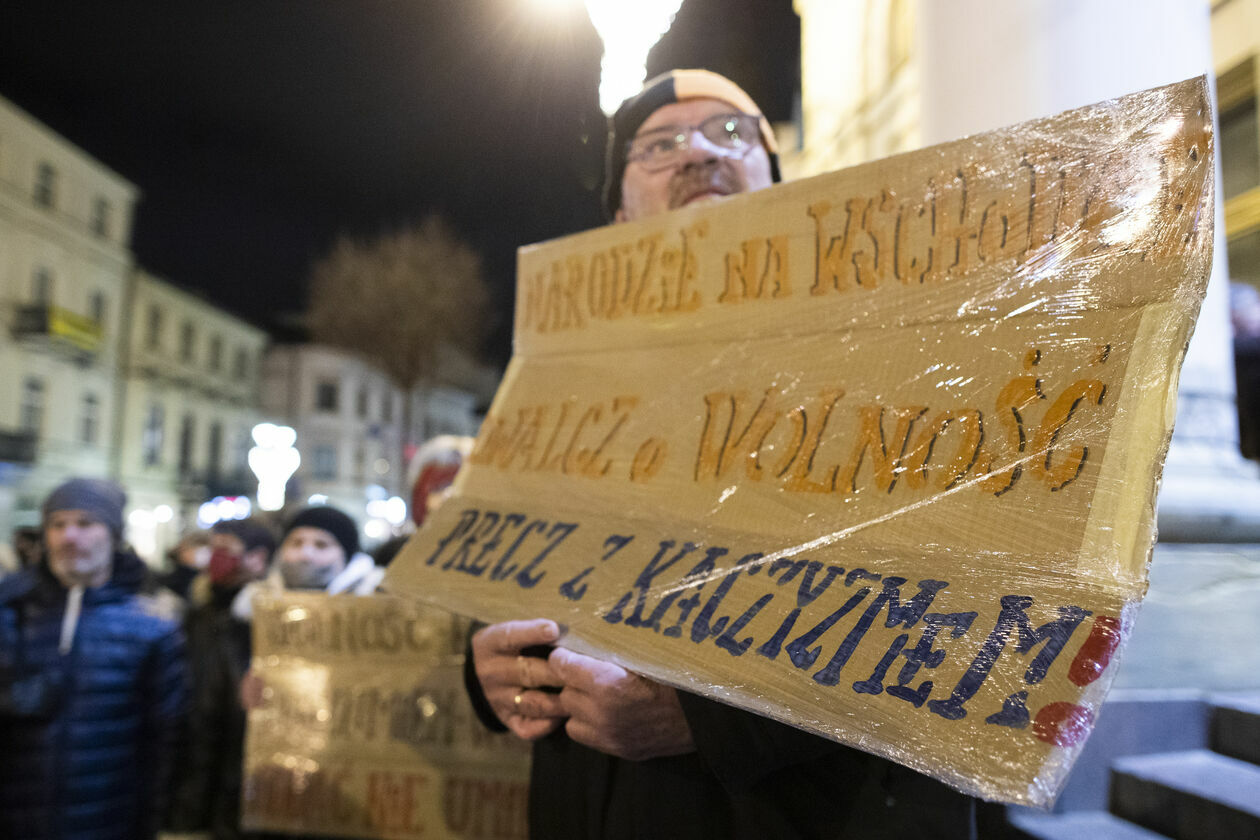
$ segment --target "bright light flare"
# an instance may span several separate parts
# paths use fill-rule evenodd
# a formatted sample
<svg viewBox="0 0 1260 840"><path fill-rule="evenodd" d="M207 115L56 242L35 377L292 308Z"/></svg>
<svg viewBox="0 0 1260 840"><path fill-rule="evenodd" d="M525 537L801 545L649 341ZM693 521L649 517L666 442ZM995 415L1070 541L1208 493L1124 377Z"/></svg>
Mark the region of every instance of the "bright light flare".
<svg viewBox="0 0 1260 840"><path fill-rule="evenodd" d="M263 422L252 429L252 436L257 445L248 451L248 464L259 481L258 497L259 507L264 510L280 510L284 504L286 483L300 465L301 459L298 450L294 447L296 432L290 427Z"/></svg>
<svg viewBox="0 0 1260 840"><path fill-rule="evenodd" d="M600 91L600 105L605 113L611 115L623 100L639 91L646 76L646 58L649 51L669 28L683 0L640 0L636 3L626 3L622 0L584 0L589 16L604 45Z"/></svg>
<svg viewBox="0 0 1260 840"><path fill-rule="evenodd" d="M539 13L545 15L561 15L571 10L576 4L576 0L530 0L530 5Z"/></svg>

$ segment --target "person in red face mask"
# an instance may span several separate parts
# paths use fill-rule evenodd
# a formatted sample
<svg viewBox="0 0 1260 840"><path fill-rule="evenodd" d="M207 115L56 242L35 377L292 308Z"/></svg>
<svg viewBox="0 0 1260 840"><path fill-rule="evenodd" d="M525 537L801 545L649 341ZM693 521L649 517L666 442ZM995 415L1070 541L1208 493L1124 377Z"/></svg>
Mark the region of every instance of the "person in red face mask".
<svg viewBox="0 0 1260 840"><path fill-rule="evenodd" d="M192 587L193 608L188 616L186 630L192 677L192 701L188 750L179 767L166 828L178 832L210 832L214 838L239 838L239 808L245 716L238 699L240 681L250 666L251 644L249 622L240 618L237 605L247 584L265 577L276 545L275 535L265 524L253 519L221 521L212 527L210 539L211 556L205 573Z"/></svg>

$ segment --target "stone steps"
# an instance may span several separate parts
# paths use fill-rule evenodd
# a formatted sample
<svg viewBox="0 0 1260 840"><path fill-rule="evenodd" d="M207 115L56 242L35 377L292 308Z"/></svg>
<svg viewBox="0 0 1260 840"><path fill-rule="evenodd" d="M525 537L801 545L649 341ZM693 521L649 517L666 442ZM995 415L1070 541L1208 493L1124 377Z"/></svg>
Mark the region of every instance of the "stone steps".
<svg viewBox="0 0 1260 840"><path fill-rule="evenodd" d="M1010 817L1011 831L1007 840L1168 840L1165 836L1148 830L1103 811L1084 811L1060 815L1036 815L1021 813Z"/></svg>
<svg viewBox="0 0 1260 840"><path fill-rule="evenodd" d="M1231 838L1260 838L1260 766L1205 750L1122 757L1113 764L1110 810L1119 817L1178 840L1227 840Z"/></svg>
<svg viewBox="0 0 1260 840"><path fill-rule="evenodd" d="M1117 707L1126 714L1114 719L1123 731L1137 728L1127 749L1115 750L1114 734L1106 762L1109 769L1109 812L1077 794L1075 809L1048 815L1024 809L1010 809L1008 817L1013 840L1229 840L1260 840L1260 694L1212 697L1208 726L1199 725L1197 747L1195 741L1152 729L1152 715L1168 725L1193 725L1194 715L1173 704L1144 708L1141 704ZM1086 771L1096 777L1095 785L1104 785L1100 767ZM1162 743L1164 751L1141 753L1141 748L1159 750Z"/></svg>
<svg viewBox="0 0 1260 840"><path fill-rule="evenodd" d="M1221 754L1260 765L1260 694L1224 696L1216 699L1210 734L1211 748Z"/></svg>

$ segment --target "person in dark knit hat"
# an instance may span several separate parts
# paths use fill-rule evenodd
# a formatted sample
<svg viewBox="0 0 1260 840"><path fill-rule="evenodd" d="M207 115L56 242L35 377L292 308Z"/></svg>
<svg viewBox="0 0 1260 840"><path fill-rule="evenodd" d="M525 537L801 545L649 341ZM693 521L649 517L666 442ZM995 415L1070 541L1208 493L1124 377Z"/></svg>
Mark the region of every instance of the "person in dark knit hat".
<svg viewBox="0 0 1260 840"><path fill-rule="evenodd" d="M472 636L465 665L465 682L474 708L484 725L534 741L528 815L531 840L682 837L746 840L769 838L922 838L972 840L977 836L975 801L912 770L760 716L655 682L610 663L565 648L557 622L538 618L479 627ZM650 79L639 93L625 101L610 120L603 205L609 221L632 222L675 209L769 187L779 180L777 149L769 124L753 100L735 82L705 70L675 70Z"/></svg>
<svg viewBox="0 0 1260 840"><path fill-rule="evenodd" d="M273 530L257 518L218 521L210 528L210 556L206 572L196 578L190 588L192 608L185 620L192 679L192 701L189 742L184 759L177 767L170 810L165 816L165 829L175 832L210 832L214 838L239 838L239 802L246 717L237 700L240 682L250 663L252 641L248 619L238 616L238 603L244 601L247 588L266 574L277 542Z"/></svg>
<svg viewBox="0 0 1260 840"><path fill-rule="evenodd" d="M764 188L781 180L776 141L771 126L753 100L737 84L722 76L700 68L668 71L646 82L641 92L625 101L610 119L605 159L604 208L608 221L626 221L688 204L703 196L729 195Z"/></svg>
<svg viewBox="0 0 1260 840"><path fill-rule="evenodd" d="M183 641L176 615L142 590L149 578L147 567L122 541L125 492L113 482L77 477L53 489L42 506L45 553L40 563L0 580L0 837L42 838L152 838L164 805L172 749L182 724L187 699Z"/></svg>
<svg viewBox="0 0 1260 840"><path fill-rule="evenodd" d="M368 594L375 589L384 575L369 556L359 552L358 526L351 517L335 508L327 506L314 506L303 509L293 516L286 527L278 554L278 566L285 588L325 590L330 594L352 591L358 594Z"/></svg>
<svg viewBox="0 0 1260 840"><path fill-rule="evenodd" d="M209 654L200 658L194 669L196 702L194 706L190 756L177 787L176 803L167 825L174 832L208 832L214 840L242 840L261 836L241 830L240 819L243 750L248 708L258 703L264 686L250 668L252 638L251 621L256 594L288 590L314 590L335 593L371 594L383 576L370 557L359 552L358 526L347 514L328 506L303 508L287 522L266 577L247 581L232 597L229 611L206 626L190 630L190 639ZM248 546L252 535L261 545L260 523L246 520L216 524L215 533L230 531ZM267 548L275 545L268 534Z"/></svg>

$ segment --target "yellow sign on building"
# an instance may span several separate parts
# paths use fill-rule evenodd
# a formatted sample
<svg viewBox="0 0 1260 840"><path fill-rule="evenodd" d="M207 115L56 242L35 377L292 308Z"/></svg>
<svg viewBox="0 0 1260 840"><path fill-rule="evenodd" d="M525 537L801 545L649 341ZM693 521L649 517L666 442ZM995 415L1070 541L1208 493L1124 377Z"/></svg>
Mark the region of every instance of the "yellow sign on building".
<svg viewBox="0 0 1260 840"><path fill-rule="evenodd" d="M563 643L687 691L704 694L899 761L975 794L1011 802L1047 803L1061 787L1111 680L1113 656L1146 589L1157 486L1173 422L1177 373L1209 276L1212 236L1212 124L1205 81L1198 79L748 195L531 246L519 252L515 355L452 498L393 563L386 586L486 621L549 616L566 628Z"/></svg>

